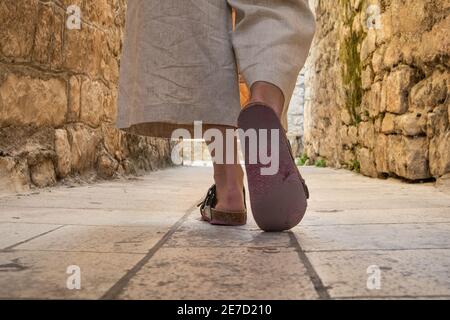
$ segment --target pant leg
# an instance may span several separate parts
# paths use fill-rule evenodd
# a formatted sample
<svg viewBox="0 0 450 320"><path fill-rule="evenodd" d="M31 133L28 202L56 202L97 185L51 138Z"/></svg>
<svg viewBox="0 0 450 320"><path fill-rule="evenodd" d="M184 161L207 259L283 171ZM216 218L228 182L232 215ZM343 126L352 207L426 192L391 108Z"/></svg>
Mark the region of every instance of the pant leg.
<svg viewBox="0 0 450 320"><path fill-rule="evenodd" d="M137 132L153 132L144 128L148 124L153 128L155 123L190 125L195 121L202 121L206 124L235 126L240 110L239 92L236 62L231 40L232 22L230 8L225 0L127 0L126 32L121 64L119 87L119 106L117 126L122 129L135 125Z"/></svg>
<svg viewBox="0 0 450 320"><path fill-rule="evenodd" d="M289 103L295 87L299 73L304 64L308 54L315 30L315 20L306 0L226 0L236 11L236 29L232 36L232 42L240 70L250 88L257 81L266 81L279 87L283 92L285 99L285 107L282 122L287 129L287 114Z"/></svg>

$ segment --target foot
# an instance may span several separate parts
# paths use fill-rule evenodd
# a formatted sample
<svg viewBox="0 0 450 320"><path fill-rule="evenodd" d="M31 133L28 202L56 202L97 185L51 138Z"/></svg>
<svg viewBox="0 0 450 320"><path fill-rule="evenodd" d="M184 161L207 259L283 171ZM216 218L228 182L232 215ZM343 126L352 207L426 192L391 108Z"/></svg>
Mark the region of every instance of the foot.
<svg viewBox="0 0 450 320"><path fill-rule="evenodd" d="M243 188L243 183L234 187L228 186L221 188L217 187L217 198L218 202L214 208L220 211L245 211Z"/></svg>
<svg viewBox="0 0 450 320"><path fill-rule="evenodd" d="M215 184L208 190L207 194L202 202L198 204L202 218L202 220L207 222L213 225L228 226L241 226L246 224L247 220L247 210L235 210L231 211L223 210L218 210L216 206L217 202L217 188Z"/></svg>

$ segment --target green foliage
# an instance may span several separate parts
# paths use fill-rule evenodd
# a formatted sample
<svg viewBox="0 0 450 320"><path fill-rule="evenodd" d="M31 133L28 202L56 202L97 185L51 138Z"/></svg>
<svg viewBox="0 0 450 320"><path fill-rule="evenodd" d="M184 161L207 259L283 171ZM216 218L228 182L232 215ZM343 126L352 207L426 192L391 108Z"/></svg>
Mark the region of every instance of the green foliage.
<svg viewBox="0 0 450 320"><path fill-rule="evenodd" d="M318 167L323 168L327 167L326 161L323 159L319 159L315 162L315 166Z"/></svg>
<svg viewBox="0 0 450 320"><path fill-rule="evenodd" d="M359 161L355 160L353 160L350 165L350 169L358 173L360 173L361 166Z"/></svg>
<svg viewBox="0 0 450 320"><path fill-rule="evenodd" d="M358 12L353 9L353 8L350 0L340 0L342 18L344 22L344 26L350 30L349 35L341 42L340 51L340 60L343 65L342 72L342 76L346 98L345 105L351 116L354 123L358 125L361 121L361 117L360 112L363 94L361 73L362 75L362 64L360 56L359 47L365 37L365 33L362 31L358 31L353 30L353 23Z"/></svg>
<svg viewBox="0 0 450 320"><path fill-rule="evenodd" d="M296 162L297 166L305 166L305 165L309 160L309 158L306 153L303 153L301 157L299 158L297 158Z"/></svg>

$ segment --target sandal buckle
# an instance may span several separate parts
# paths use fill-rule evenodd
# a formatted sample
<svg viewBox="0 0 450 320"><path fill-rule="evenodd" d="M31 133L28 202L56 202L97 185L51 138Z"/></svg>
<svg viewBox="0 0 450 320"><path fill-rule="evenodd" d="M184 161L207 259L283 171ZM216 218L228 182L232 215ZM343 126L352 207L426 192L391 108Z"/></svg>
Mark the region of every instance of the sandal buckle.
<svg viewBox="0 0 450 320"><path fill-rule="evenodd" d="M211 220L212 218L211 206L209 205L208 205L204 207L204 212L207 218Z"/></svg>

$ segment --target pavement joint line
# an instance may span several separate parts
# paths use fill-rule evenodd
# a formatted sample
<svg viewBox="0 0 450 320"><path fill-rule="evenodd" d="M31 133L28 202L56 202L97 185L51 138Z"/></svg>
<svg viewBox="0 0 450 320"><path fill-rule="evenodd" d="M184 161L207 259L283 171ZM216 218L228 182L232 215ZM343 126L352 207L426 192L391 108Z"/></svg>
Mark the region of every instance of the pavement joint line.
<svg viewBox="0 0 450 320"><path fill-rule="evenodd" d="M13 250L16 247L29 242L38 238L46 235L50 233L60 229L64 227L64 225L59 225L59 226L53 229L42 233L25 240L17 243L15 244L2 249L1 251L5 252L9 252Z"/></svg>
<svg viewBox="0 0 450 320"><path fill-rule="evenodd" d="M147 264L160 248L161 249L164 245L181 226L188 218L193 212L197 206L196 204L193 204L185 213L162 237L145 255L145 256L126 273L105 293L100 298L100 300L115 300L118 296L129 283L132 278Z"/></svg>
<svg viewBox="0 0 450 320"><path fill-rule="evenodd" d="M291 240L291 244L297 249L298 256L306 269L307 274L309 277L313 285L316 292L321 300L330 300L331 298L326 287L324 285L320 277L314 268L314 267L305 253L302 248L297 238L294 233L290 230L289 235Z"/></svg>

